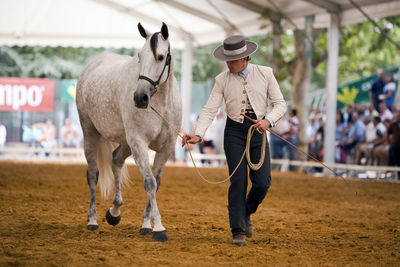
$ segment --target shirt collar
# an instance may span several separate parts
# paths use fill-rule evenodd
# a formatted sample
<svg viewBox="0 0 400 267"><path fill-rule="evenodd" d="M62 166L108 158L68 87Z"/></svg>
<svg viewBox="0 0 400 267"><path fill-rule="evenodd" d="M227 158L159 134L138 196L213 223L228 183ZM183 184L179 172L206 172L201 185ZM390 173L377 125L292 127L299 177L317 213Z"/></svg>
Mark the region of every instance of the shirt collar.
<svg viewBox="0 0 400 267"><path fill-rule="evenodd" d="M241 77L242 77L245 81L250 71L250 65L248 62L246 68L241 71L237 73L236 74Z"/></svg>

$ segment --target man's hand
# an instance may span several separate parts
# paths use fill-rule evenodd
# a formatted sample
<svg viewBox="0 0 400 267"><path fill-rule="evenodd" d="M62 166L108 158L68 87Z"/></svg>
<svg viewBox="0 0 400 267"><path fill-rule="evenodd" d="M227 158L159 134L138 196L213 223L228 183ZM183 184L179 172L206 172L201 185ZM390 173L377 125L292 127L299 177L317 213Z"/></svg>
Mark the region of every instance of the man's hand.
<svg viewBox="0 0 400 267"><path fill-rule="evenodd" d="M183 138L182 139L182 147L187 143L191 144L195 144L201 141L200 137L195 135L189 134L184 134Z"/></svg>
<svg viewBox="0 0 400 267"><path fill-rule="evenodd" d="M270 127L270 122L266 119L262 119L264 120L255 120L256 124L255 123L255 127L259 133L263 133L264 132Z"/></svg>

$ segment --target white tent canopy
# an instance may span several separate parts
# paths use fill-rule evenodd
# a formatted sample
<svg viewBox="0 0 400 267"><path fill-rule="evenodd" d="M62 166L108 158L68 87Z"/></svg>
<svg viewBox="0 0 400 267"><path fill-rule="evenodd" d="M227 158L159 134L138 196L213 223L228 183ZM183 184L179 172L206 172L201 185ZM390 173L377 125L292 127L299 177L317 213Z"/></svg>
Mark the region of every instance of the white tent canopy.
<svg viewBox="0 0 400 267"><path fill-rule="evenodd" d="M269 29L267 20L259 18L261 13L266 8L285 16L285 28L304 28L306 15L314 15L313 28L328 28L327 88L327 114L325 144L325 162L334 163L335 117L337 85L339 36L339 26L366 21L365 16L350 2L353 1L373 19L400 15L400 0L394 0L0 0L0 45L18 46L27 45L58 46L129 47L141 47L144 43L137 30L137 25L140 21L144 27L152 32L159 31L162 21L167 24L170 32L172 48L184 49L182 67L183 129L189 132L189 120L191 95L192 49L196 46L222 41L228 34L239 33L248 36L265 34Z"/></svg>
<svg viewBox="0 0 400 267"><path fill-rule="evenodd" d="M285 14L298 28L302 28L304 23L304 17L308 15L315 15L314 28L328 28L330 21L330 12L341 13L341 25L365 21L365 17L346 0L204 0L30 0L1 0L0 5L0 45L28 45L116 47L139 47L144 43L137 30L138 21L151 31L159 31L162 21L168 24L170 30L172 43L174 48L184 48L186 38L192 39L194 46L221 41L227 34L240 33L249 36L267 33L268 28L260 29L265 20L260 19L260 13L265 7ZM400 1L382 0L356 0L356 3L374 18L396 15L400 14ZM287 28L294 28L290 22L286 21Z"/></svg>

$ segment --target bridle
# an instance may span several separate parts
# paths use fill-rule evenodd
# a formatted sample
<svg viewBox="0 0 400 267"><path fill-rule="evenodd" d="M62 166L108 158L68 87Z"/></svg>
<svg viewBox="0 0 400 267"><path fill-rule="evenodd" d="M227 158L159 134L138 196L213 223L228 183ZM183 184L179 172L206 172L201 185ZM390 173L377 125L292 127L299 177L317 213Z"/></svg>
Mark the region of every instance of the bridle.
<svg viewBox="0 0 400 267"><path fill-rule="evenodd" d="M166 57L165 64L161 73L157 81L152 80L152 79L144 75L139 75L138 80L141 79L143 79L149 82L155 89L151 96L155 94L158 88L160 81L161 77L162 77L165 70L168 65L168 74L166 80L168 80L170 73L170 66L171 60L170 47L168 47L168 53Z"/></svg>

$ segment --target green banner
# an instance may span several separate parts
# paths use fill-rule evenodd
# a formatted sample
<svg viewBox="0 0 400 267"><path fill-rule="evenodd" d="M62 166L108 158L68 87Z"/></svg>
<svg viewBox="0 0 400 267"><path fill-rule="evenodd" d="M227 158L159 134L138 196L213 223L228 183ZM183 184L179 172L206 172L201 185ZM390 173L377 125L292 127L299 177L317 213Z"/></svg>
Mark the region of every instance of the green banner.
<svg viewBox="0 0 400 267"><path fill-rule="evenodd" d="M344 84L338 87L337 100L337 107L340 109L347 105L351 105L355 103L365 103L370 101L369 96L369 91L373 83L377 79L377 75L374 75L367 78L362 79L357 81ZM393 68L391 69L385 70L385 73L389 73L389 72L394 74L394 79L397 86L398 74L398 68Z"/></svg>
<svg viewBox="0 0 400 267"><path fill-rule="evenodd" d="M75 102L76 96L76 86L77 80L63 80L61 81L62 93L62 101L65 102Z"/></svg>

